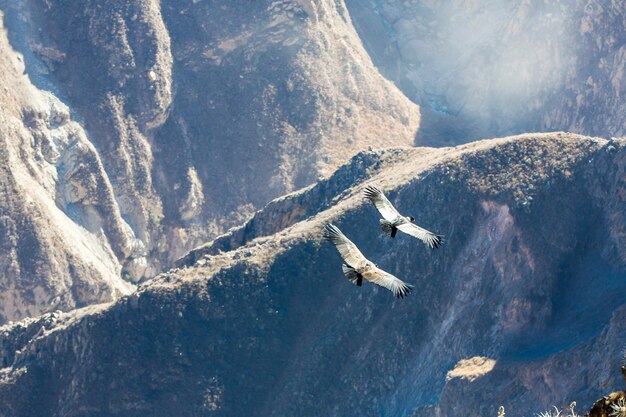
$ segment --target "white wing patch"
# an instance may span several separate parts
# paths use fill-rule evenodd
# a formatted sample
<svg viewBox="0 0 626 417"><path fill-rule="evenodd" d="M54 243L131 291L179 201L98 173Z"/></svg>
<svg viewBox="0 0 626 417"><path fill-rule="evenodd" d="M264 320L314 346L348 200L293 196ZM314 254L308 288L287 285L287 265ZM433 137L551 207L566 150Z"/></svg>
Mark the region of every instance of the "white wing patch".
<svg viewBox="0 0 626 417"><path fill-rule="evenodd" d="M405 233L423 241L425 245L431 248L436 248L440 246L442 242L442 236L436 234L420 227L412 223L407 222L396 226L399 230Z"/></svg>
<svg viewBox="0 0 626 417"><path fill-rule="evenodd" d="M378 188L372 185L368 185L363 192L364 196L371 201L383 217L386 220L393 223L401 216L394 206Z"/></svg>
<svg viewBox="0 0 626 417"><path fill-rule="evenodd" d="M330 240L334 244L340 255L347 265L353 268L358 269L359 266L367 262L367 260L354 243L347 238L337 227L332 224L326 224L324 231L324 237Z"/></svg>
<svg viewBox="0 0 626 417"><path fill-rule="evenodd" d="M398 298L402 298L409 294L413 287L394 276L376 267L374 267L369 270L362 273L362 276L367 280L373 283L388 289Z"/></svg>

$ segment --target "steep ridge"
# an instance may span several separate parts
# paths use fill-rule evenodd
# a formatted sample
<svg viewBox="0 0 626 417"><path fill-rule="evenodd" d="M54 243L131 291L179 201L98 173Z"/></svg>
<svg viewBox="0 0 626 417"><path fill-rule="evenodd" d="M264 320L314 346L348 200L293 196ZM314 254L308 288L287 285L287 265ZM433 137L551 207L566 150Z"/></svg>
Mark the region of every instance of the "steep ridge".
<svg viewBox="0 0 626 417"><path fill-rule="evenodd" d="M384 75L395 82L411 99L420 104L423 115L417 143L431 145L454 144L482 138L525 132L562 130L605 137L626 135L626 0L601 2L586 0L548 2L525 0L452 0L435 2L422 0L346 0L352 20L373 60Z"/></svg>
<svg viewBox="0 0 626 417"><path fill-rule="evenodd" d="M0 93L0 323L63 308L73 308L96 302L110 301L132 290L132 286L121 279L121 260L135 258L140 244L129 226L122 218L110 183L97 153L87 138L83 128L71 118L68 108L53 95L36 89L24 74L23 58L9 47L0 12L0 77L3 86Z"/></svg>
<svg viewBox="0 0 626 417"><path fill-rule="evenodd" d="M409 148L394 149L364 151L354 156L349 163L342 166L330 177L321 179L316 183L308 187L275 199L259 210L247 221L243 225L232 228L224 234L214 240L196 248L180 259L175 263L176 267L193 266L198 259L204 256L235 249L258 237L267 236L278 232L331 206L341 199L353 184L377 173L385 166L391 162L397 163L418 152L426 156L432 154L428 148L421 148L417 151L409 151Z"/></svg>
<svg viewBox="0 0 626 417"><path fill-rule="evenodd" d="M622 386L618 370L626 335L623 296L626 286L626 142L555 133L482 141L455 148L397 150L369 156L381 164L364 175L355 170L357 183L340 191L342 178L328 179L330 195L307 199L305 194L320 192L317 186L272 204L277 207L292 199L324 210L271 235L245 238L244 245L225 252L197 256L194 265L164 273L140 286L138 291L112 304L43 317L0 328L0 410L7 416L143 416L196 415L237 416L300 415L304 416L421 415L495 415L500 404L522 416L575 399L583 409L606 392ZM375 262L417 286L411 297L400 301L374 286L354 287L341 275L340 261L333 248L320 238L323 225L332 220ZM427 251L421 243L402 235L391 241L377 230L377 212L360 197L361 185L378 183L402 212L415 216L418 223L446 235L446 244L438 251ZM365 153L337 172L340 177L368 157ZM307 211L294 203L294 213ZM287 206L278 215L289 217Z"/></svg>

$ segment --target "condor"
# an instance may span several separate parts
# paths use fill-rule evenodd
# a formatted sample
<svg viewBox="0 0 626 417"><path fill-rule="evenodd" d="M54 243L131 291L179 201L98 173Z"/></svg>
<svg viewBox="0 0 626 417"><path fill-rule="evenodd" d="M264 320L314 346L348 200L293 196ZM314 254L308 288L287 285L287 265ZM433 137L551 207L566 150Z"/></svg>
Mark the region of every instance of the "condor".
<svg viewBox="0 0 626 417"><path fill-rule="evenodd" d="M361 286L363 279L388 289L398 298L402 298L410 293L412 286L405 283L394 276L380 269L377 265L366 259L354 243L349 240L337 227L331 224L326 224L324 232L324 237L333 243L342 258L344 262L342 269L346 277L355 285Z"/></svg>
<svg viewBox="0 0 626 417"><path fill-rule="evenodd" d="M431 248L436 248L441 245L443 236L433 233L414 224L414 218L410 216L405 217L401 215L381 191L376 187L372 185L368 185L363 192L364 196L371 201L383 217L380 221L381 228L385 233L394 238L398 230L416 238L422 241L427 246Z"/></svg>

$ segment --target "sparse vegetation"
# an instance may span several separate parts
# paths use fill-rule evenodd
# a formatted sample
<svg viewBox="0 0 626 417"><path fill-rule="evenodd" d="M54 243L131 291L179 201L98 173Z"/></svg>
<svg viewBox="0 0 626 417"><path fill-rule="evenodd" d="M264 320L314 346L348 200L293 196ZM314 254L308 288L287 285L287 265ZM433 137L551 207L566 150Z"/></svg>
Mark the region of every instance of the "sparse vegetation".
<svg viewBox="0 0 626 417"><path fill-rule="evenodd" d="M626 400L624 397L624 392L615 392L603 398L594 404L589 412L580 415L576 413L575 408L577 404L576 401L572 401L568 407L560 410L554 404L550 409L535 414L534 417L583 417L581 416L594 417L599 416L604 417L608 416L613 417L626 417ZM497 417L505 417L505 407L499 406Z"/></svg>
<svg viewBox="0 0 626 417"><path fill-rule="evenodd" d="M561 417L561 412L556 406L552 406L552 409L547 410L543 412L538 413L536 417Z"/></svg>
<svg viewBox="0 0 626 417"><path fill-rule="evenodd" d="M626 402L623 398L619 398L616 403L610 404L611 411L610 416L615 417L626 417Z"/></svg>

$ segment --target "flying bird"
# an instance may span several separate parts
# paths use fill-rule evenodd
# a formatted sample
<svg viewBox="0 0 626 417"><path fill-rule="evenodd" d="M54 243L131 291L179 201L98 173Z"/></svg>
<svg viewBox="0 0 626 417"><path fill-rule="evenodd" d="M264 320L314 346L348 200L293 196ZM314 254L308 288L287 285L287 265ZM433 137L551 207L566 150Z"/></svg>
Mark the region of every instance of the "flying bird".
<svg viewBox="0 0 626 417"><path fill-rule="evenodd" d="M368 260L360 251L355 244L351 241L335 226L331 224L326 224L324 232L324 237L333 243L342 258L344 262L342 269L345 276L354 284L358 286L362 285L363 279L388 289L398 298L402 298L408 294L413 287L381 269L375 264Z"/></svg>
<svg viewBox="0 0 626 417"><path fill-rule="evenodd" d="M436 248L441 245L443 236L438 235L420 227L413 223L415 219L411 216L402 216L380 190L376 187L372 185L368 185L363 192L364 196L371 201L383 217L380 221L381 228L385 233L394 238L398 230L417 238L424 242L424 244L431 248Z"/></svg>

